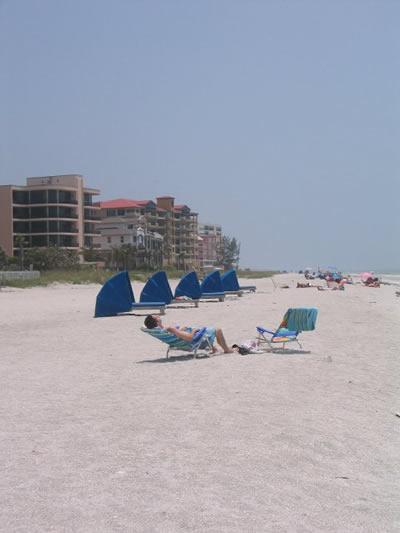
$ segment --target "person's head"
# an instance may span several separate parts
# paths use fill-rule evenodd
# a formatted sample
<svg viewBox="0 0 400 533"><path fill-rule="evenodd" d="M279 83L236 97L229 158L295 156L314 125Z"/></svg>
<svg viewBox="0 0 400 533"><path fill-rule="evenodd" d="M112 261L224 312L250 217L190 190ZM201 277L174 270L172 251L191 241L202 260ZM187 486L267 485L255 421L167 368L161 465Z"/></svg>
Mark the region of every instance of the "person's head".
<svg viewBox="0 0 400 533"><path fill-rule="evenodd" d="M243 346L240 346L236 344L233 344L232 347L233 351L234 351L240 354L241 355L246 355L250 353L250 350L247 348Z"/></svg>
<svg viewBox="0 0 400 533"><path fill-rule="evenodd" d="M161 326L161 320L159 316L155 315L148 315L145 319L144 324L147 329L152 329Z"/></svg>

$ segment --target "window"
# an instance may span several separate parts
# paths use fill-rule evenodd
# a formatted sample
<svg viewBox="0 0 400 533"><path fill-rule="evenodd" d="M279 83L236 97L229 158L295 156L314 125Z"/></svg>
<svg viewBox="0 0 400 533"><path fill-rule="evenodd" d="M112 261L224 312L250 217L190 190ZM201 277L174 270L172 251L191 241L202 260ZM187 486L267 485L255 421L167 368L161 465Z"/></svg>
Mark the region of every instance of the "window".
<svg viewBox="0 0 400 533"><path fill-rule="evenodd" d="M14 190L13 193L13 203L18 204L28 204L29 202L29 192L27 191L22 191Z"/></svg>
<svg viewBox="0 0 400 533"><path fill-rule="evenodd" d="M35 221L31 222L31 233L47 233L47 222L45 221Z"/></svg>
<svg viewBox="0 0 400 533"><path fill-rule="evenodd" d="M74 214L74 211L70 208L64 207L60 207L59 210L59 217L62 218L78 218L78 216Z"/></svg>
<svg viewBox="0 0 400 533"><path fill-rule="evenodd" d="M14 233L29 233L29 222L15 221L13 223L13 229Z"/></svg>
<svg viewBox="0 0 400 533"><path fill-rule="evenodd" d="M31 240L33 248L34 247L38 247L47 246L48 244L47 240L47 236L43 235L33 235Z"/></svg>
<svg viewBox="0 0 400 533"><path fill-rule="evenodd" d="M77 204L77 202L75 199L74 194L68 191L59 191L59 201L60 203L73 204Z"/></svg>
<svg viewBox="0 0 400 533"><path fill-rule="evenodd" d="M57 233L58 231L58 221L51 220L50 222L49 220L49 232L52 233Z"/></svg>
<svg viewBox="0 0 400 533"><path fill-rule="evenodd" d="M57 203L58 201L58 191L56 190L49 190L48 193L48 202L51 203Z"/></svg>
<svg viewBox="0 0 400 533"><path fill-rule="evenodd" d="M120 242L123 243L124 243L124 236L121 236L120 238Z"/></svg>
<svg viewBox="0 0 400 533"><path fill-rule="evenodd" d="M118 209L117 211L117 215L120 216L124 216L125 214L125 210L123 209Z"/></svg>
<svg viewBox="0 0 400 533"><path fill-rule="evenodd" d="M60 232L63 233L72 233L77 232L73 224L69 223L71 222L60 221Z"/></svg>
<svg viewBox="0 0 400 533"><path fill-rule="evenodd" d="M35 207L31 208L31 218L47 218L47 208L45 207Z"/></svg>
<svg viewBox="0 0 400 533"><path fill-rule="evenodd" d="M47 191L45 190L40 190L36 191L30 191L30 203L33 204L38 204L47 203Z"/></svg>
<svg viewBox="0 0 400 533"><path fill-rule="evenodd" d="M13 217L16 218L24 219L25 218L29 218L29 208L17 207L13 207Z"/></svg>
<svg viewBox="0 0 400 533"><path fill-rule="evenodd" d="M92 205L92 195L88 193L84 193L84 205Z"/></svg>
<svg viewBox="0 0 400 533"><path fill-rule="evenodd" d="M128 229L133 229L133 224L128 224Z"/></svg>
<svg viewBox="0 0 400 533"><path fill-rule="evenodd" d="M107 243L111 244L109 243L111 243L111 238L109 235L107 238Z"/></svg>

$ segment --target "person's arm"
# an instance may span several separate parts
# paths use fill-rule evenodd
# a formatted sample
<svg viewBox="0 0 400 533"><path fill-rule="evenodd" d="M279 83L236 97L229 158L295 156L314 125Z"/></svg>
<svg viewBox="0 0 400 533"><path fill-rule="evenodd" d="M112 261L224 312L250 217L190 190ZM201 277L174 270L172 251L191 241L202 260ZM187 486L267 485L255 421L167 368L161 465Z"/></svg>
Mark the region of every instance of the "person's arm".
<svg viewBox="0 0 400 533"><path fill-rule="evenodd" d="M186 341L191 342L193 338L194 334L194 332L190 332L184 331L175 327L168 327L164 328L169 332L172 333L179 338Z"/></svg>

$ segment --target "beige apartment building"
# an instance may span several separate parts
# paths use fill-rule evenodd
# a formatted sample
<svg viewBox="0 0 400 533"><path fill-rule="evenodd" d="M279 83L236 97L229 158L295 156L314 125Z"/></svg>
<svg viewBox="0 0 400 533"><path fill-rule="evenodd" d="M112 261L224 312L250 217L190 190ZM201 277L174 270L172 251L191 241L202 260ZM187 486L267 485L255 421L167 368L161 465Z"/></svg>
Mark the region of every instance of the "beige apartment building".
<svg viewBox="0 0 400 533"><path fill-rule="evenodd" d="M162 245L163 265L185 270L195 269L199 267L198 260L198 214L194 212L186 205L175 205L175 199L171 196L161 196L156 198L156 202L149 200L139 200L119 199L99 202L101 217L101 223L99 227L101 232L101 237L96 239L97 245L101 248L106 248L111 242L106 242L112 237L117 243L119 239L124 239L128 228L120 224L122 217L129 220L131 234L135 235L139 227L144 231L149 243L155 240L150 236L162 236ZM110 228L113 228L113 236L110 235ZM121 240L121 244L125 243Z"/></svg>
<svg viewBox="0 0 400 533"><path fill-rule="evenodd" d="M60 247L78 250L93 246L93 239L98 233L97 225L100 220L99 214L100 208L92 203L93 196L100 194L99 190L85 187L83 177L77 174L27 178L25 186L7 185L0 185L0 247L10 256L15 255L19 247L20 238L23 238L24 247L44 247L55 245Z"/></svg>

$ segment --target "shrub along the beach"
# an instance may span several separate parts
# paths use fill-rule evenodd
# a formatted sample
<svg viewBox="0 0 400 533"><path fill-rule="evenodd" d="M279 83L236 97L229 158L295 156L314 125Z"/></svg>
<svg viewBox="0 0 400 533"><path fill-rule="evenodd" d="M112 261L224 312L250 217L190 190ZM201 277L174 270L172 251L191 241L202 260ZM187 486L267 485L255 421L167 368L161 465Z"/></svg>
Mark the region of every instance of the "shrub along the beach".
<svg viewBox="0 0 400 533"><path fill-rule="evenodd" d="M222 242L217 252L219 262L225 270L228 270L239 264L240 252L240 244L235 237L231 237L224 235L222 238Z"/></svg>
<svg viewBox="0 0 400 533"><path fill-rule="evenodd" d="M79 263L79 253L75 250L64 249L54 246L53 247L43 248L28 248L24 250L24 267L32 265L32 269L42 271L62 269L68 269L75 268Z"/></svg>
<svg viewBox="0 0 400 533"><path fill-rule="evenodd" d="M0 270L4 269L6 267L8 263L8 259L6 254L2 248L0 246Z"/></svg>

